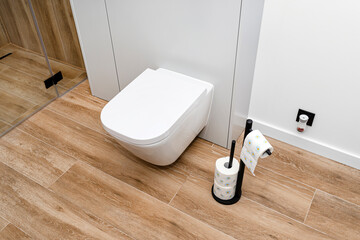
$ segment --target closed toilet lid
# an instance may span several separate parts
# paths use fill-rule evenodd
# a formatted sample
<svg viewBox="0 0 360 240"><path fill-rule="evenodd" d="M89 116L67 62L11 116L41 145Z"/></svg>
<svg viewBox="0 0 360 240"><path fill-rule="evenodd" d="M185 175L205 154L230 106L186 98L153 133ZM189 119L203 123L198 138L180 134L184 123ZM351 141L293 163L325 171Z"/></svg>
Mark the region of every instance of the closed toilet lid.
<svg viewBox="0 0 360 240"><path fill-rule="evenodd" d="M130 143L139 145L156 143L167 137L182 121L187 115L200 101L206 95L206 85L187 76L175 73L170 76L154 70L147 69L109 102L104 108L101 113L101 120L104 127L108 132L119 139Z"/></svg>

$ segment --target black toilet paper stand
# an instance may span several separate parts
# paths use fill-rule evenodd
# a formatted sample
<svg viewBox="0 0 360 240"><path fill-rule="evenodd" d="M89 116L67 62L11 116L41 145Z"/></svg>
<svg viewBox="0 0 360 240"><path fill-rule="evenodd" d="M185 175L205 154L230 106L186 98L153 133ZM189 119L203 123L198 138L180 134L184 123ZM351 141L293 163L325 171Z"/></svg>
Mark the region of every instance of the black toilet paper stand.
<svg viewBox="0 0 360 240"><path fill-rule="evenodd" d="M240 168L238 172L238 175L236 184L235 193L233 198L228 200L223 200L214 195L214 190L214 185L213 185L211 190L213 198L218 202L225 205L231 205L239 201L241 197L242 193L242 189L241 191L244 174L245 166L244 162L240 159ZM251 119L247 119L244 133L244 137L242 146L244 145L245 139L248 134L252 131L252 126L253 122Z"/></svg>

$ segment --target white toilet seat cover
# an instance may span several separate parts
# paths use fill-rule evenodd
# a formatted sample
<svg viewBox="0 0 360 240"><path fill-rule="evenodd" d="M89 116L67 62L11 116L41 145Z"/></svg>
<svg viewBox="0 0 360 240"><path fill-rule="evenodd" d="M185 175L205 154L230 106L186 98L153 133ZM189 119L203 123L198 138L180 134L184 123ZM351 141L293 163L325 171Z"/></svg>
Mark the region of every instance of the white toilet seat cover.
<svg viewBox="0 0 360 240"><path fill-rule="evenodd" d="M156 143L167 137L178 125L191 109L197 105L206 93L206 85L204 82L179 74L169 71L172 75L166 74L167 69L164 72L147 69L109 102L104 108L101 113L101 120L105 129L114 136L122 140L130 143L139 145Z"/></svg>

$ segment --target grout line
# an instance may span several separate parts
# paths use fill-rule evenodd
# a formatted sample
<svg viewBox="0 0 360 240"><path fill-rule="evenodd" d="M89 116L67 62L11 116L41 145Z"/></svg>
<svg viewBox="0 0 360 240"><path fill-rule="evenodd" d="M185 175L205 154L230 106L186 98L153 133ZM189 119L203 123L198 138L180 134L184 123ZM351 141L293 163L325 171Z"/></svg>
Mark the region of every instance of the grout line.
<svg viewBox="0 0 360 240"><path fill-rule="evenodd" d="M338 196L327 192L320 189L316 189L319 191L323 192L336 198L339 200L341 200L347 203L355 206L360 208L360 205L349 201Z"/></svg>
<svg viewBox="0 0 360 240"><path fill-rule="evenodd" d="M59 97L62 97L63 96L74 89L79 85L85 81L87 80L87 74L85 77L76 83L75 81L75 83L72 87L68 88L64 87L60 85L57 86L57 88L63 88L61 89L66 90L61 94L59 94ZM80 77L84 72L81 73L76 77L70 80L71 81L76 79Z"/></svg>
<svg viewBox="0 0 360 240"><path fill-rule="evenodd" d="M317 189L315 189L313 196L308 209L303 222L305 224L306 221L309 213L310 211L310 209L312 205L314 199L317 191Z"/></svg>
<svg viewBox="0 0 360 240"><path fill-rule="evenodd" d="M102 170L95 167L68 154L62 150L57 148L54 146L52 146L60 151L73 158L77 161L73 163L69 169L64 172L61 176L66 172L74 165L80 161L87 165L92 166L90 167L94 168L115 179L145 194L156 200L166 204L166 203L155 197L125 182L112 176L107 173L102 171ZM179 191L185 183L187 181L188 177L187 176L184 182L180 187L168 204L171 207L184 214L189 216L194 219L202 223L207 225L216 230L221 231L196 218L191 216L172 206L170 204ZM259 203L253 200L249 199L251 201L255 203L265 207L269 209L295 221L306 226L315 230L322 233L324 233L312 227L305 224L305 222L306 218L305 217L304 223L299 222L299 221L292 218L273 209ZM291 178L278 173L274 171L261 166L261 168L263 168L274 173L297 182L315 189L315 192L318 190L318 189ZM50 145L45 142L29 133L25 132L27 134L32 136L33 137L46 144ZM79 124L87 128L90 128L86 126L85 126L78 122L71 119L70 120ZM108 136L103 133L98 132L101 134L106 136ZM342 199L334 195L332 195L342 200L344 199ZM357 206L359 205L349 202L350 203L355 205ZM51 111L53 110L49 109L47 110ZM315 194L314 192L313 199L315 195ZM23 132L25 131L23 131L19 129L19 130ZM347 202L349 201L343 200ZM24 174L19 173L22 175ZM247 199L249 198L244 197Z"/></svg>
<svg viewBox="0 0 360 240"><path fill-rule="evenodd" d="M146 195L156 201L162 203L160 204L165 204L176 211L181 213L195 220L196 221L201 223L207 226L232 238L235 238L232 236L227 234L220 230L215 228L207 223L200 220L178 209L155 197L133 186L128 183L121 180L95 167L91 165L86 162L79 160L79 162L99 171L111 178L115 180L115 181L119 181L124 184L128 186L136 191ZM185 181L184 182L185 184Z"/></svg>
<svg viewBox="0 0 360 240"><path fill-rule="evenodd" d="M241 197L245 198L250 201L255 203L268 209L281 215L298 223L305 226L310 228L316 231L326 235L328 236L328 234L317 229L300 221L290 217L271 208L255 201L251 199L244 196Z"/></svg>
<svg viewBox="0 0 360 240"><path fill-rule="evenodd" d="M91 130L92 131L94 131L102 135L107 137L111 137L113 139L117 140L117 139L107 133L103 133L88 126L84 125L84 124L77 121L72 118L69 117L65 115L61 115L63 114L55 110L50 108L51 109L46 108L46 110L47 110L54 113L58 115L60 115L75 123L80 125Z"/></svg>
<svg viewBox="0 0 360 240"><path fill-rule="evenodd" d="M263 166L259 165L258 167L262 168L276 174L291 180L306 186L311 188L315 190L316 188L317 190L317 188L308 184L302 182L298 180L282 174L278 172Z"/></svg>
<svg viewBox="0 0 360 240"><path fill-rule="evenodd" d="M10 223L8 221L4 227L0 229L0 232L6 228Z"/></svg>
<svg viewBox="0 0 360 240"><path fill-rule="evenodd" d="M105 100L95 96L91 95L90 96L88 95L82 94L84 93L72 91L71 93L77 95L79 97L84 98L88 100L94 101L101 104L106 104L110 101ZM86 81L85 79L84 83Z"/></svg>
<svg viewBox="0 0 360 240"><path fill-rule="evenodd" d="M8 223L11 224L15 227L20 231L24 233L24 234L28 236L32 239L34 239L29 235L31 234L29 234L20 227L12 223Z"/></svg>
<svg viewBox="0 0 360 240"><path fill-rule="evenodd" d="M84 68L77 66L65 61L51 57L49 57L48 56L49 60L62 64L63 64L70 67L75 70L79 70L86 71L85 68ZM31 54L34 54L42 58L45 57L40 53L36 52L30 49L28 49L18 45L11 42L7 44L8 45L14 46L18 48L21 50ZM4 46L0 48L4 48L6 45L4 45Z"/></svg>
<svg viewBox="0 0 360 240"><path fill-rule="evenodd" d="M171 199L169 203L167 204L171 206L171 203L178 193L183 186L186 182L188 178L188 177L187 175L184 181L180 186L174 195Z"/></svg>
<svg viewBox="0 0 360 240"><path fill-rule="evenodd" d="M0 216L0 218L4 219L7 223L5 224L3 228L0 228L0 232L6 228L10 223L9 221L4 218Z"/></svg>
<svg viewBox="0 0 360 240"><path fill-rule="evenodd" d="M76 162L80 159L78 159L73 156L72 156L64 151L58 148L57 147L50 144L46 142L41 139L40 139L33 135L19 128L15 128L18 130L32 137L45 144L46 146L47 144L50 148L54 148L59 151L72 158L76 160L75 162Z"/></svg>
<svg viewBox="0 0 360 240"><path fill-rule="evenodd" d="M62 173L62 174L57 177L56 178L54 181L52 181L47 188L48 189L52 191L50 188L51 188L51 186L55 184L64 174L68 172L70 168L76 164L79 160L75 158L73 158L77 161L75 161L69 166L67 170Z"/></svg>
<svg viewBox="0 0 360 240"><path fill-rule="evenodd" d="M324 192L335 197L344 201L350 204L360 207L360 204L357 204L345 199L344 199L337 195L335 195L327 191L310 185L302 182L296 179L294 179L288 176L286 176L273 170L266 167L261 166L257 166L259 167L267 170L274 173L291 180L306 186L315 190Z"/></svg>
<svg viewBox="0 0 360 240"><path fill-rule="evenodd" d="M31 176L27 175L25 175L18 170L14 168L6 163L1 161L0 163L8 167L14 171L27 179L28 179L32 182L33 182L46 189L47 189L47 187L40 183Z"/></svg>
<svg viewBox="0 0 360 240"><path fill-rule="evenodd" d="M44 188L46 192L46 190L55 194L58 200L61 200L61 202L66 205L67 205L66 201L67 203L68 202L75 205L82 211L85 213L87 212L80 206L71 201L68 200L64 198L57 193L55 192L51 189L50 188L60 177L53 183L47 187L44 186L25 175L21 173L4 163L2 163L12 169L16 172L24 177L29 179L30 181L34 181L34 183L39 185L39 186ZM28 233L18 226L12 223L4 217L0 216L0 218L2 218L6 221L8 222L5 227L0 230L0 232L7 226L10 224L14 225L14 226L27 235L31 236ZM136 240L135 238L122 231L122 230L113 225L108 222L106 223L109 225L110 225L116 229L120 232L133 239ZM72 164L70 168L64 172L61 176L66 172L67 172L74 164L82 160L78 160L73 164ZM96 217L104 221L106 221L104 219L94 214ZM97 169L100 171L102 170ZM65 203L63 202L64 201L65 201Z"/></svg>

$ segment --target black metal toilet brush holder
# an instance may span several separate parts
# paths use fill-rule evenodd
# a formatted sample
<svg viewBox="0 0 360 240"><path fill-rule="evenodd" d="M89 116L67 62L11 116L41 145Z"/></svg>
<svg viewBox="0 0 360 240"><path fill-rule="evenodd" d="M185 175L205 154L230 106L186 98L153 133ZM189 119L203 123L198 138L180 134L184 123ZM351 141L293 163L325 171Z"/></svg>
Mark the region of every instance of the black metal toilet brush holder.
<svg viewBox="0 0 360 240"><path fill-rule="evenodd" d="M240 159L240 167L238 173L236 185L235 189L235 193L233 198L228 200L223 200L214 195L214 189L214 185L213 185L211 190L213 198L218 202L224 205L230 205L234 204L240 200L242 193L242 189L241 191L244 174L245 166L244 162ZM242 146L244 145L245 139L248 134L252 131L252 126L253 122L251 119L247 119L245 129L243 142Z"/></svg>

